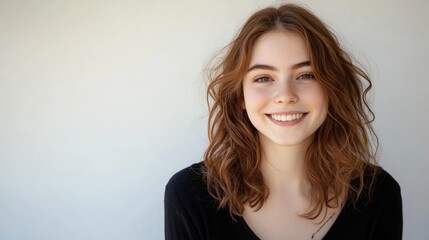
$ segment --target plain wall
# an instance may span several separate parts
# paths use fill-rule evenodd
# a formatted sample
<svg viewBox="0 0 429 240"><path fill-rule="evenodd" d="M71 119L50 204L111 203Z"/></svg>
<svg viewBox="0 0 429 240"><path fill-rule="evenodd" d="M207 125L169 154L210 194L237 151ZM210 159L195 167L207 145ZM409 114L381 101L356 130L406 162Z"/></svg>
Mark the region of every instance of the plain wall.
<svg viewBox="0 0 429 240"><path fill-rule="evenodd" d="M56 1L52 0L0 0L0 239L11 240L105 239L163 239L163 202L164 186L172 174L194 162L200 161L207 143L203 69L214 52L228 43L253 10L282 1L232 0L213 1L85 0ZM429 68L429 0L416 0L342 1L338 0L310 1L299 2L308 6L336 31L344 45L366 68L374 80L373 105L377 116L375 126L381 142L381 165L393 175L402 187L404 211L404 240L424 239L428 236L429 196L429 118L428 97L429 81L427 72Z"/></svg>

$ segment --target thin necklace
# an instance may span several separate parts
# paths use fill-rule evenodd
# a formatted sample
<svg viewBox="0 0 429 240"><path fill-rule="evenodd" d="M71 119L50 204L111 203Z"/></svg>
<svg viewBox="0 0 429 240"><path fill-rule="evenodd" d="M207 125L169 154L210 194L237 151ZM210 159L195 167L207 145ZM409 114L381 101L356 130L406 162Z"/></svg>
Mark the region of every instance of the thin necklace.
<svg viewBox="0 0 429 240"><path fill-rule="evenodd" d="M335 211L323 224L319 227L317 231L312 234L311 239L314 239L315 235L323 228L325 224L331 220L335 214Z"/></svg>

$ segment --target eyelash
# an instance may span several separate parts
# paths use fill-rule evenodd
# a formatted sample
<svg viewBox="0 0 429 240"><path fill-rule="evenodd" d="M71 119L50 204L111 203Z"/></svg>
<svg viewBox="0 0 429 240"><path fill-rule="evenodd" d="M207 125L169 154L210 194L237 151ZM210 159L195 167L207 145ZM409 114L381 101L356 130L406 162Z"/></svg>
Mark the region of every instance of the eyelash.
<svg viewBox="0 0 429 240"><path fill-rule="evenodd" d="M308 79L315 79L315 76L311 73L305 73L301 75L296 79L310 80Z"/></svg>
<svg viewBox="0 0 429 240"><path fill-rule="evenodd" d="M269 82L267 81L272 81L272 80L271 78L266 76L261 76L263 77L257 77L255 80L255 82L260 83Z"/></svg>
<svg viewBox="0 0 429 240"><path fill-rule="evenodd" d="M299 79L306 80L310 80L315 79L315 78L314 74L310 73L305 73L298 76L297 80ZM262 77L257 77L254 81L258 83L262 83L270 81L273 81L270 77L266 76L260 76Z"/></svg>

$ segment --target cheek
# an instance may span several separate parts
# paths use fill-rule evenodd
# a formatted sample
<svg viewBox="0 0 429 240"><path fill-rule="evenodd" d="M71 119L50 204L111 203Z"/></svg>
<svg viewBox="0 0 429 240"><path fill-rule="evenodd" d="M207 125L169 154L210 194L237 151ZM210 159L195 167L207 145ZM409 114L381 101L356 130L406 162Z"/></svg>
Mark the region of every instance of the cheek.
<svg viewBox="0 0 429 240"><path fill-rule="evenodd" d="M318 98L314 100L317 101L319 103L319 107L320 107L322 111L327 111L328 107L328 99L324 93L320 93L320 95L316 96Z"/></svg>
<svg viewBox="0 0 429 240"><path fill-rule="evenodd" d="M267 104L269 101L269 94L268 92L263 90L264 89L258 89L248 88L250 89L245 89L244 94L244 101L245 109L250 110L256 110L256 108L260 108Z"/></svg>
<svg viewBox="0 0 429 240"><path fill-rule="evenodd" d="M328 112L328 98L326 93L321 89L320 90L313 93L313 101L314 105L318 110L319 108L319 114L322 122L325 120Z"/></svg>
<svg viewBox="0 0 429 240"><path fill-rule="evenodd" d="M324 110L327 114L328 109L329 101L327 93L324 91L322 91L320 97L320 101L322 104Z"/></svg>
<svg viewBox="0 0 429 240"><path fill-rule="evenodd" d="M308 99L312 99L311 100L315 106L316 106L322 110L327 110L328 106L328 100L327 93L323 90L321 86L317 86L310 91L308 93Z"/></svg>

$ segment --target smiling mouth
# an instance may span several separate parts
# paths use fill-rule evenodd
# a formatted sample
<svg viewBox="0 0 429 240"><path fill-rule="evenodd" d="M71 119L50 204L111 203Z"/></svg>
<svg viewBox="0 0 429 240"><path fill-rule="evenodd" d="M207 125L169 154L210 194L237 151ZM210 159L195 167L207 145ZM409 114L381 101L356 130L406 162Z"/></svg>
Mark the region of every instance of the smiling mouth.
<svg viewBox="0 0 429 240"><path fill-rule="evenodd" d="M294 114L267 114L270 118L276 121L281 122L289 122L297 120L302 118L306 114L302 113L298 113Z"/></svg>

